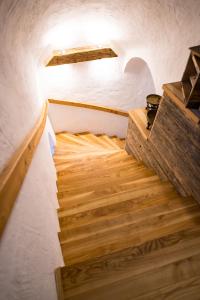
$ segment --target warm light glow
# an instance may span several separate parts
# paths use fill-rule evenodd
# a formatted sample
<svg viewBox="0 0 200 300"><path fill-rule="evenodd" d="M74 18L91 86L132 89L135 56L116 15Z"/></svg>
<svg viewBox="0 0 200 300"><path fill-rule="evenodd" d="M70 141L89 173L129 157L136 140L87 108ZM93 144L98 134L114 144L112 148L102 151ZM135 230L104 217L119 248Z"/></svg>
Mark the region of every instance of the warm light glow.
<svg viewBox="0 0 200 300"><path fill-rule="evenodd" d="M89 45L99 45L97 46L108 44L113 40L118 40L121 34L120 29L116 27L114 23L110 23L108 20L100 19L94 17L87 16L87 18L79 18L75 21L76 20L69 20L66 22L56 26L50 29L43 38L43 42L44 46L48 45L55 50L64 49Z"/></svg>

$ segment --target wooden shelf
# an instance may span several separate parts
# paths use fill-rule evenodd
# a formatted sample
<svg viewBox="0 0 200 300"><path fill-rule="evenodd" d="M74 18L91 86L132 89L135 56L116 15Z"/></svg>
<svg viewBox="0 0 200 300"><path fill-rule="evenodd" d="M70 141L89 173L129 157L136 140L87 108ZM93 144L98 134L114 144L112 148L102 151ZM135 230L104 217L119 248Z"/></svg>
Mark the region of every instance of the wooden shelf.
<svg viewBox="0 0 200 300"><path fill-rule="evenodd" d="M87 61L96 60L106 58L110 58L117 57L117 55L111 48L107 47L99 48L101 47L94 46L90 46L92 47L87 47L68 49L60 51L54 51L52 56L48 61L46 65L47 66L53 66L65 64L69 64Z"/></svg>

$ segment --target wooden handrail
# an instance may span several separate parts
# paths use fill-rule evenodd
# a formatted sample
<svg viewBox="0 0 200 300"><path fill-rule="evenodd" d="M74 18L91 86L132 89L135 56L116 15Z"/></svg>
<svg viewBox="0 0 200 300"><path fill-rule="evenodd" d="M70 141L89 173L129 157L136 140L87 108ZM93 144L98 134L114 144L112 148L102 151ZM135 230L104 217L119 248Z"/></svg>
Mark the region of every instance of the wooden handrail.
<svg viewBox="0 0 200 300"><path fill-rule="evenodd" d="M6 166L0 175L0 238L4 229L13 207L19 191L23 182L28 169L33 157L34 153L42 135L46 122L48 103L46 102L43 107L42 112L37 122L34 127L14 154L11 158Z"/></svg>
<svg viewBox="0 0 200 300"><path fill-rule="evenodd" d="M48 99L49 103L61 105L70 106L80 107L90 109L107 112L110 113L120 115L126 117L128 117L128 112L124 111L119 109L102 106L100 106L83 102L78 102L63 100Z"/></svg>

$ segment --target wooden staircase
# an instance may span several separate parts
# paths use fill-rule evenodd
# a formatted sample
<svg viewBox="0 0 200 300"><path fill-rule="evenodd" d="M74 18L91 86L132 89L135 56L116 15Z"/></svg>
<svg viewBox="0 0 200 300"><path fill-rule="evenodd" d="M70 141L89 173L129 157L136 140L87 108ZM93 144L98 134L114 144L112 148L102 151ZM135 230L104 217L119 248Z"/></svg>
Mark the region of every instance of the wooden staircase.
<svg viewBox="0 0 200 300"><path fill-rule="evenodd" d="M66 266L56 270L57 287L59 299L82 300L106 300L110 299L123 300L158 299L189 300L200 299L200 212L199 205L191 198L184 198L178 195L170 183L161 181L155 173L127 154L124 148L125 141L115 137L109 137L105 135L94 135L90 133L74 134L60 132L57 136L57 145L54 157L58 178L57 182L60 207L58 214L61 230L59 237L64 260Z"/></svg>

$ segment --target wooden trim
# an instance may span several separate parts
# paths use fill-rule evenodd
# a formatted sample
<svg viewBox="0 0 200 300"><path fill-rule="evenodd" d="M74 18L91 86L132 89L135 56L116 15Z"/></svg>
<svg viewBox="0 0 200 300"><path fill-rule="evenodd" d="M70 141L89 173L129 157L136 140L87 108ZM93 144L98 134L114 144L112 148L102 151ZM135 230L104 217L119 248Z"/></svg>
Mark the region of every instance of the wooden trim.
<svg viewBox="0 0 200 300"><path fill-rule="evenodd" d="M42 135L46 122L48 103L45 103L43 107L41 115L35 126L31 131L17 150L8 162L7 166L5 167L0 175L0 238L2 234L13 207L25 177L28 169L33 157L34 153Z"/></svg>
<svg viewBox="0 0 200 300"><path fill-rule="evenodd" d="M61 269L60 267L56 269L55 272L55 277L56 285L58 300L64 300L64 294L62 280Z"/></svg>
<svg viewBox="0 0 200 300"><path fill-rule="evenodd" d="M80 107L90 109L107 112L110 113L120 115L126 117L128 117L128 112L124 111L119 109L102 106L100 106L92 104L81 102L76 102L64 100L62 100L48 99L49 103L54 104L69 106Z"/></svg>

